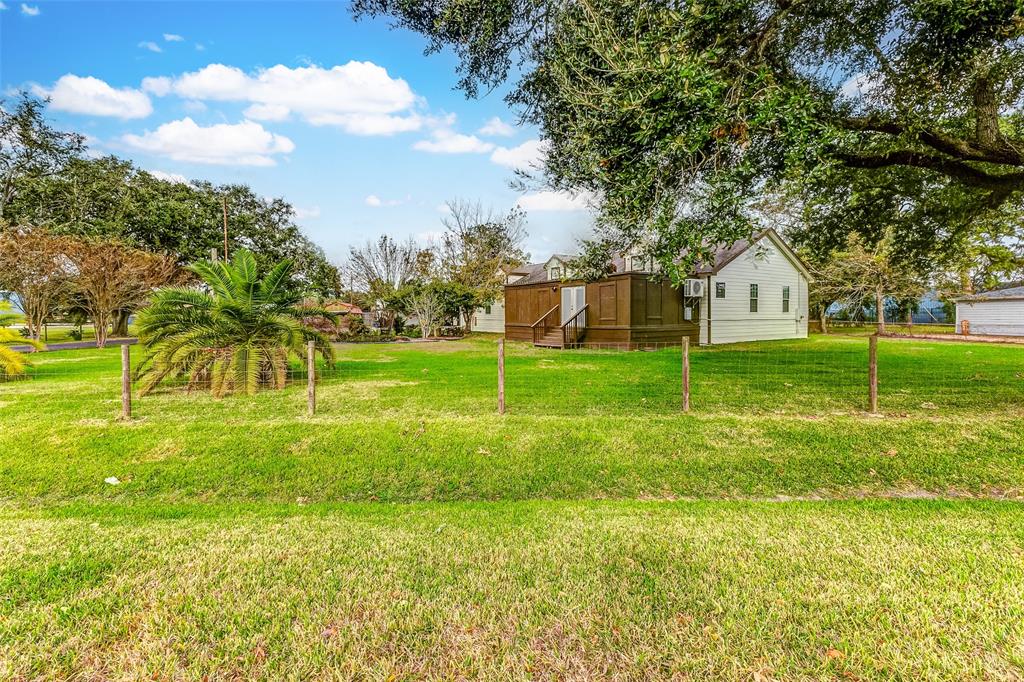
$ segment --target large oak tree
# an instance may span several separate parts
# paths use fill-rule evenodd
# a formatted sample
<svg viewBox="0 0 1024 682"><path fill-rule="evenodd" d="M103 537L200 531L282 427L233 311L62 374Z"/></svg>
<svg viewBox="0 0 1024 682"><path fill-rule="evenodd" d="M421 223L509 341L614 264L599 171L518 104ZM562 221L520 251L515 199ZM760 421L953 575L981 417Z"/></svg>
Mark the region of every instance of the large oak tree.
<svg viewBox="0 0 1024 682"><path fill-rule="evenodd" d="M451 46L461 60L461 85L471 96L502 84L512 72L519 77L508 97L526 120L539 126L550 146L543 179L554 188L594 190L602 199L604 226L627 242L646 232L668 266L682 252L695 259L711 244L746 236L758 218L751 203L765 192L788 182L827 193L852 172L876 179L888 171L910 174L922 192L914 198L924 206L953 206L956 229L969 230L992 210L1021 210L1024 192L1024 4L1017 0L443 0L355 0L356 14L383 14L431 38L431 50ZM955 206L940 200L950 192L962 195ZM918 226L928 240L929 224Z"/></svg>

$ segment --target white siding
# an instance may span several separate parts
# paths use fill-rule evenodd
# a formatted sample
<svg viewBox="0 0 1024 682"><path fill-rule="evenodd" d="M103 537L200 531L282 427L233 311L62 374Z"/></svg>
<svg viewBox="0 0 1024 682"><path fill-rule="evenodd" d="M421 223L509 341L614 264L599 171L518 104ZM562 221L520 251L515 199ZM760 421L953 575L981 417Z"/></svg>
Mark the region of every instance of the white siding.
<svg viewBox="0 0 1024 682"><path fill-rule="evenodd" d="M473 312L471 330L477 332L485 332L504 333L505 329L505 313L503 301L497 301L490 306L491 311L488 315L485 308L478 308Z"/></svg>
<svg viewBox="0 0 1024 682"><path fill-rule="evenodd" d="M961 328L961 321L965 320L969 321L969 330L971 334L992 335L1024 336L1024 300L995 300L978 302L958 302L956 306L956 328L958 333Z"/></svg>
<svg viewBox="0 0 1024 682"><path fill-rule="evenodd" d="M808 283L804 275L769 237L765 237L714 275L709 286L711 339L713 344L772 339L803 338L807 336L808 294ZM758 312L750 312L750 284L758 285ZM790 290L790 303L788 313L782 310L783 289L786 285ZM716 285L720 282L726 285L725 299L716 298ZM760 247L767 247L763 257L759 257Z"/></svg>

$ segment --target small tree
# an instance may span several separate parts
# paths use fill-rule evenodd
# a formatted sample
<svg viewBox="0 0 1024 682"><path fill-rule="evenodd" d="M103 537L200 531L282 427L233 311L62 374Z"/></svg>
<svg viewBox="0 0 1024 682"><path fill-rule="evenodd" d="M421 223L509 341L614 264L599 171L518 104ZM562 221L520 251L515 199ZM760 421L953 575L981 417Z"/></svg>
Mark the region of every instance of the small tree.
<svg viewBox="0 0 1024 682"><path fill-rule="evenodd" d="M834 254L830 260L817 271L816 296L822 300L840 301L860 309L867 302L872 302L877 312L877 328L879 333L885 333L885 300L890 297L900 299L920 297L926 289L924 280L919 274L894 261L891 256L889 239L883 239L873 249L869 249L858 236L851 236L845 249Z"/></svg>
<svg viewBox="0 0 1024 682"><path fill-rule="evenodd" d="M460 311L468 333L472 312L477 307L488 304L499 295L503 280L499 268L504 265L519 265L527 258L521 247L526 236L524 212L516 207L503 216L479 204L461 200L447 201L449 215L441 220L445 227L441 248L441 265L444 277L450 282L460 285L466 295Z"/></svg>
<svg viewBox="0 0 1024 682"><path fill-rule="evenodd" d="M76 238L64 238L64 251L75 270L76 288L86 309L94 323L97 347L105 348L108 326L117 310L136 309L144 303L155 288L172 282L180 273L173 257L149 252L127 246L119 241Z"/></svg>
<svg viewBox="0 0 1024 682"><path fill-rule="evenodd" d="M201 262L190 267L204 282L208 291L169 286L154 293L152 303L139 314L140 339L145 355L136 372L142 380L141 394L146 394L167 377L186 377L191 385L204 380L209 381L212 393L218 398L234 390L254 394L261 384L280 388L285 385L289 358L306 357L306 341L314 340L316 349L328 363L333 362L333 350L326 335L304 324L304 320L319 317L336 324L336 316L313 303L303 304L300 289L292 279L292 263L284 260L262 275L252 252L240 249L229 262Z"/></svg>
<svg viewBox="0 0 1024 682"><path fill-rule="evenodd" d="M382 327L392 329L397 311L392 303L397 300L399 291L416 279L420 272L424 260L421 256L422 252L412 239L401 242L384 234L376 241L369 241L363 247L351 247L348 270L354 284L366 292L372 305L376 310Z"/></svg>
<svg viewBox="0 0 1024 682"><path fill-rule="evenodd" d="M64 253L64 245L62 240L36 228L12 228L0 231L0 290L12 291L16 296L31 338L38 340L45 322L67 298L73 287L73 267Z"/></svg>

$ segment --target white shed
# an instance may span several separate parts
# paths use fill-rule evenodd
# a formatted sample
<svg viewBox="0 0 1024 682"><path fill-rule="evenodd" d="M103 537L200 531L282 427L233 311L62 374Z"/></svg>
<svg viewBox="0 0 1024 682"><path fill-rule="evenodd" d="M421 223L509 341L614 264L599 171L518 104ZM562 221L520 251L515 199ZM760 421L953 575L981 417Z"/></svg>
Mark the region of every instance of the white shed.
<svg viewBox="0 0 1024 682"><path fill-rule="evenodd" d="M958 333L966 333L981 335L1019 336L1024 337L1024 286L1012 286L956 299L956 328Z"/></svg>

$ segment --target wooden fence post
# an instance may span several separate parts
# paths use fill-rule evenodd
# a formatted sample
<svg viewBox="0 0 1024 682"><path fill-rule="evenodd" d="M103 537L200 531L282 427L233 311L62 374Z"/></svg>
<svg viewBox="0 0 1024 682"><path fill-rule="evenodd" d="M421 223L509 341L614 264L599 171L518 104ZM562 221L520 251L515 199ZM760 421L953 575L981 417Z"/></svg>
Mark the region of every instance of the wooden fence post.
<svg viewBox="0 0 1024 682"><path fill-rule="evenodd" d="M316 401L315 394L315 341L309 340L307 343L307 410L309 416L313 416L315 412L315 405Z"/></svg>
<svg viewBox="0 0 1024 682"><path fill-rule="evenodd" d="M874 414L878 412L878 378L877 355L877 347L878 337L876 333L869 337L869 411Z"/></svg>
<svg viewBox="0 0 1024 682"><path fill-rule="evenodd" d="M498 413L502 416L505 412L505 354L504 339L498 339Z"/></svg>
<svg viewBox="0 0 1024 682"><path fill-rule="evenodd" d="M132 415L131 394L131 377L130 346L124 343L121 347L122 376L121 377L121 398L122 402L121 419L130 419Z"/></svg>
<svg viewBox="0 0 1024 682"><path fill-rule="evenodd" d="M690 380L689 337L682 337L682 408L683 412L690 412Z"/></svg>

